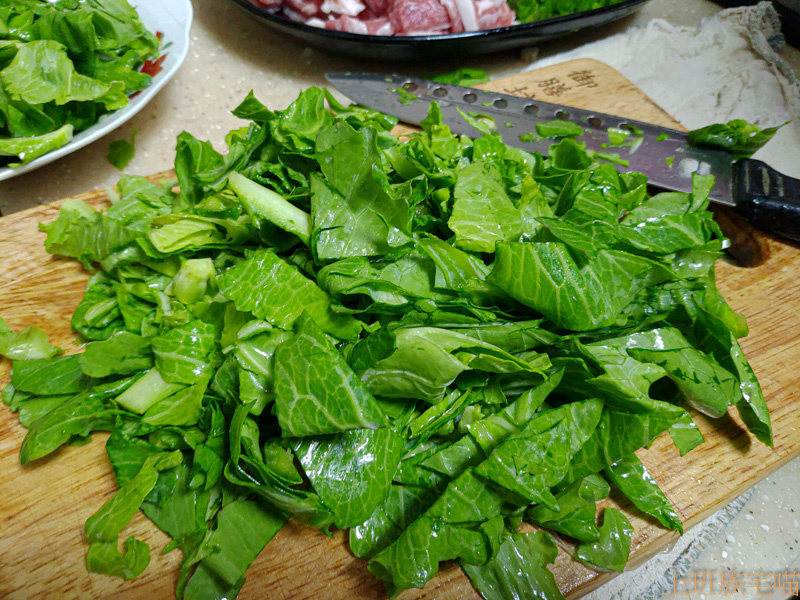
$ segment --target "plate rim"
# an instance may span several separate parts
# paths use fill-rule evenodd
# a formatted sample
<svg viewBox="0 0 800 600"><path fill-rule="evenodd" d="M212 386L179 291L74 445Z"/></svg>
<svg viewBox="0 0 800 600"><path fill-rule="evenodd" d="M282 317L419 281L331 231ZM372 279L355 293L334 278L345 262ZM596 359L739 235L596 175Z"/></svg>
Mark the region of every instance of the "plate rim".
<svg viewBox="0 0 800 600"><path fill-rule="evenodd" d="M96 141L117 129L138 114L173 77L187 58L191 41L191 27L194 17L194 11L191 0L167 0L174 5L166 9L168 13L170 8L177 8L178 2L182 5L181 15L186 15L186 22L182 24L182 45L172 44L175 60L171 66L163 70L153 78L151 85L140 91L129 103L126 107L102 116L99 121L79 134L89 134L73 140L63 146L45 154L24 165L17 167L0 167L0 182L5 181L32 171L51 163ZM129 3L136 8L145 0Z"/></svg>

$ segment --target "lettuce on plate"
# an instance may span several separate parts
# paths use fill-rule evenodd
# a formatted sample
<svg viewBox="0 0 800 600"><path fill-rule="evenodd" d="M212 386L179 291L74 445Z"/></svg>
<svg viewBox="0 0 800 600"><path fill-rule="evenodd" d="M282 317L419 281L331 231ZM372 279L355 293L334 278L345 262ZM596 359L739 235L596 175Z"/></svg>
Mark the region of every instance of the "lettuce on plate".
<svg viewBox="0 0 800 600"><path fill-rule="evenodd" d="M0 5L0 166L21 166L70 142L73 134L91 126L104 114L127 106L130 95L147 87L151 81L150 76L138 70L146 60L158 58L159 39L144 27L135 10L124 0L62 0L55 2L44 0L10 0Z"/></svg>

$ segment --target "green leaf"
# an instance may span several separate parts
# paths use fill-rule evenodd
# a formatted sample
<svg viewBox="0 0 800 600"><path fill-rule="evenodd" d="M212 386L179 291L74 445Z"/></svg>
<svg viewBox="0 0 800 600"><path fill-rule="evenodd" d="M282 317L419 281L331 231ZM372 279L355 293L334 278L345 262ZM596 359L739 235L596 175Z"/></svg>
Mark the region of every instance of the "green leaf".
<svg viewBox="0 0 800 600"><path fill-rule="evenodd" d="M275 378L276 412L284 436L302 436L326 434L361 428L378 429L386 424L386 418L368 390L355 374L330 341L307 313L298 319L296 336L280 345L275 352Z"/></svg>
<svg viewBox="0 0 800 600"><path fill-rule="evenodd" d="M556 139L568 138L582 136L585 130L579 125L571 121L557 119L546 122L536 122L536 130L539 136L543 138Z"/></svg>
<svg viewBox="0 0 800 600"><path fill-rule="evenodd" d="M600 528L600 539L596 542L588 542L580 544L576 551L575 557L582 562L604 569L622 572L628 560L631 543L631 537L633 530L627 518L619 511L610 507L606 507L603 514L603 522Z"/></svg>
<svg viewBox="0 0 800 600"><path fill-rule="evenodd" d="M132 135L130 141L123 139L111 141L107 155L107 160L119 170L122 171L134 157L135 153L135 139L139 132L135 130Z"/></svg>
<svg viewBox="0 0 800 600"><path fill-rule="evenodd" d="M674 423L668 430L671 438L673 442L678 449L681 456L683 456L706 440L694 422L689 414L686 415Z"/></svg>
<svg viewBox="0 0 800 600"><path fill-rule="evenodd" d="M567 473L573 456L592 435L600 420L603 404L597 399L571 403L552 411L548 411L534 418L519 432L511 436L496 448L488 458L474 470L477 474L533 502L544 504L555 509L555 502L548 489L559 483Z"/></svg>
<svg viewBox="0 0 800 600"><path fill-rule="evenodd" d="M480 69L464 67L445 74L438 75L432 78L433 81L467 87L473 87L478 84L489 82L489 77L487 73Z"/></svg>
<svg viewBox="0 0 800 600"><path fill-rule="evenodd" d="M502 289L513 298L543 314L560 326L575 331L583 331L614 324L623 308L628 305L646 282L646 277L652 268L647 261L636 256L616 251L600 251L595 258L576 261L565 245L560 243L498 243L496 259L489 281Z"/></svg>
<svg viewBox="0 0 800 600"><path fill-rule="evenodd" d="M334 511L336 526L343 529L356 526L367 520L377 507L385 501L389 493L390 485L404 449L404 440L388 428L375 429L357 429L329 436L304 439L294 446L295 452L312 486L323 502Z"/></svg>
<svg viewBox="0 0 800 600"><path fill-rule="evenodd" d="M502 186L489 176L480 163L474 163L461 171L454 192L454 201L452 213L447 226L455 233L456 239L455 245L464 250L491 253L495 251L495 243L501 241L516 241L521 233L521 215L508 198Z"/></svg>
<svg viewBox="0 0 800 600"><path fill-rule="evenodd" d="M371 572L392 586L399 588L422 588L427 581L437 573L441 561L459 558L469 564L480 564L487 560L489 552L488 539L483 531L477 531L440 522L427 517L421 517L412 523L394 543L382 550L369 561L368 567Z"/></svg>
<svg viewBox="0 0 800 600"><path fill-rule="evenodd" d="M298 269L279 258L272 252L262 250L238 265L225 270L219 278L220 291L242 311L252 312L258 319L265 319L277 327L289 330L301 314L306 311L322 330L338 338L351 340L358 337L361 327L352 316L336 313L332 310L330 299L315 283L304 276Z"/></svg>
<svg viewBox="0 0 800 600"><path fill-rule="evenodd" d="M181 452L176 452L148 457L135 477L123 484L117 492L103 504L101 508L86 521L85 528L85 536L90 543L101 542L111 543L117 541L117 537L124 527L128 524L156 483L160 471L174 468L180 464L182 459Z"/></svg>
<svg viewBox="0 0 800 600"><path fill-rule="evenodd" d="M178 389L175 393L151 403L142 416L142 422L151 425L159 425L186 426L193 425L198 422L204 413L203 398L208 385L207 380L203 380L199 383ZM168 384L170 388L173 384Z"/></svg>
<svg viewBox="0 0 800 600"><path fill-rule="evenodd" d="M316 175L311 178L311 202L313 229L312 242L317 259L322 262L354 256L371 256L386 253L411 241L407 234L410 224L410 208L405 198L392 196L383 189L375 172L380 169L380 163L377 132L372 126L357 130L345 122L339 122L321 131L316 139L316 157L324 178Z"/></svg>
<svg viewBox="0 0 800 600"><path fill-rule="evenodd" d="M688 135L690 144L703 147L709 147L723 150L732 154L735 159L748 158L766 144L775 134L779 129L787 124L762 129L757 126L742 119L736 119L724 124L714 124L698 129L690 131Z"/></svg>
<svg viewBox="0 0 800 600"><path fill-rule="evenodd" d="M159 472L174 468L181 464L182 456L180 452L174 452L169 454L153 455L147 458L138 473L128 481L93 515L87 519L85 526L85 535L90 544L87 556L87 567L89 571L122 576L126 579L134 578L144 570L149 562L149 548L145 543L135 540L132 535L125 543L127 551L122 555L117 549L117 538L122 529L129 523L157 482Z"/></svg>
<svg viewBox="0 0 800 600"><path fill-rule="evenodd" d="M661 490L646 468L634 453L620 459L605 469L604 473L615 486L640 510L655 517L664 527L677 530L682 534L683 526L671 503Z"/></svg>
<svg viewBox="0 0 800 600"><path fill-rule="evenodd" d="M637 360L654 364L662 368L681 390L689 403L696 409L713 418L717 418L725 414L729 405L734 404L741 398L738 382L734 376L720 366L711 358L696 349L675 329L664 328L630 335L626 344L626 352Z"/></svg>
<svg viewBox="0 0 800 600"><path fill-rule="evenodd" d="M72 125L67 124L54 131L33 137L0 138L0 157L9 157L13 160L6 165L13 168L25 165L38 158L69 143L72 139L74 129Z"/></svg>
<svg viewBox="0 0 800 600"><path fill-rule="evenodd" d="M186 387L184 384L167 382L162 376L158 368L155 367L146 372L121 394L116 398L116 402L121 406L134 413L143 414L154 405L178 392Z"/></svg>
<svg viewBox="0 0 800 600"><path fill-rule="evenodd" d="M91 377L100 378L116 375L131 374L150 369L153 365L153 353L150 340L137 335L126 332L118 332L105 341L94 342L87 344L83 353L78 356L78 363L82 372Z"/></svg>
<svg viewBox="0 0 800 600"><path fill-rule="evenodd" d="M215 333L212 326L199 320L196 320L176 327L151 339L153 352L155 356L155 365L165 382L190 384L194 383L199 379L210 377L212 367L210 363L210 356L216 346Z"/></svg>
<svg viewBox="0 0 800 600"><path fill-rule="evenodd" d="M542 384L523 393L513 402L495 414L467 425L469 433L453 444L437 452L423 462L424 466L453 477L459 476L468 466L475 466L492 453L494 449L511 435L520 431L533 417L546 398L560 383L564 371L558 371L552 375Z"/></svg>
<svg viewBox="0 0 800 600"><path fill-rule="evenodd" d="M117 211L108 215L92 209L81 200L71 199L62 204L57 221L46 224L40 224L40 229L48 234L44 245L49 253L78 258L87 266L107 259L113 253L130 246L145 225L149 227L150 219L158 215L164 208L147 206L134 199L124 202ZM96 275L90 282L90 287L97 283L108 281L103 275ZM139 210L125 214L123 210L134 206Z"/></svg>
<svg viewBox="0 0 800 600"><path fill-rule="evenodd" d="M436 265L435 287L441 290L454 291L478 306L491 306L506 305L511 301L498 289L485 281L490 270L483 262L474 256L455 247L435 237L432 236L424 240L420 240L419 247Z"/></svg>
<svg viewBox="0 0 800 600"><path fill-rule="evenodd" d="M124 85L120 82L105 83L78 73L64 46L56 41L48 40L39 40L24 44L18 44L16 55L9 65L0 74L0 78L10 96L14 99L37 105L53 102L58 106L71 102L84 102L89 101L101 103L106 109L112 110L121 108L129 103L124 91Z"/></svg>
<svg viewBox="0 0 800 600"><path fill-rule="evenodd" d="M742 331L736 315L719 296L718 292L714 294L706 292L702 297L702 305L696 295L684 304L694 322L693 332L704 349L710 350L716 360L730 373L736 375L741 396L736 403L737 410L748 429L761 441L771 447L773 442L770 415L760 385L737 340L737 335L746 335L746 330Z"/></svg>
<svg viewBox="0 0 800 600"><path fill-rule="evenodd" d="M435 403L441 399L446 389L462 372L472 369L496 373L540 372L550 366L545 356L536 357L533 361L524 361L490 344L450 330L430 327L415 327L396 330L396 350L390 355L362 373L362 380L374 394L387 397L416 398Z"/></svg>
<svg viewBox="0 0 800 600"><path fill-rule="evenodd" d="M436 498L436 490L402 485L391 485L385 502L375 508L370 517L360 524L350 529L349 537L350 549L356 557L369 559L397 539L408 526L426 511Z"/></svg>
<svg viewBox="0 0 800 600"><path fill-rule="evenodd" d="M117 546L117 541L111 542L95 542L91 544L87 552L86 561L87 570L91 573L97 573L119 577L129 580L139 576L149 564L150 560L149 546L131 535L125 542L125 553L121 553Z"/></svg>
<svg viewBox="0 0 800 600"><path fill-rule="evenodd" d="M599 531L595 523L596 507L595 502L601 498L596 497L596 489L585 479L579 479L565 488L555 496L558 507L557 511L542 504L535 506L526 513L528 518L534 523L584 542L593 542L599 539Z"/></svg>
<svg viewBox="0 0 800 600"><path fill-rule="evenodd" d="M530 503L527 499L492 484L485 479L477 475L473 468L468 468L448 484L447 488L431 507L426 514L431 517L447 522L458 523L470 523L484 521L502 514L506 514Z"/></svg>
<svg viewBox="0 0 800 600"><path fill-rule="evenodd" d="M507 537L500 547L496 555L483 565L473 565L461 563L462 568L478 591L485 600L560 600L564 599L552 573L546 566L555 561L558 550L551 538L543 532L517 534Z"/></svg>
<svg viewBox="0 0 800 600"><path fill-rule="evenodd" d="M41 395L66 394L74 394L87 390L91 385L91 378L86 376L80 368L79 354L45 359L15 361L11 376L11 382L18 390Z"/></svg>
<svg viewBox="0 0 800 600"><path fill-rule="evenodd" d="M51 358L62 351L58 348L54 347L49 341L47 334L41 328L34 326L25 327L19 334L14 334L7 325L4 319L0 316L0 354L14 361L21 360L31 360Z"/></svg>
<svg viewBox="0 0 800 600"><path fill-rule="evenodd" d="M564 478L564 483L570 483L580 478L596 473L620 459L640 448L649 446L656 438L686 414L684 410L665 402L653 401L653 409L639 413L628 413L605 409L593 434L574 456L568 473Z"/></svg>
<svg viewBox="0 0 800 600"><path fill-rule="evenodd" d="M454 294L440 293L434 288L434 276L435 266L431 261L417 253L407 253L398 257L379 260L357 257L347 258L327 265L320 270L317 277L318 284L331 295L344 301L345 298L361 295L369 296L374 302L401 310L405 307L421 299L428 299L438 303L455 303L458 299Z"/></svg>
<svg viewBox="0 0 800 600"><path fill-rule="evenodd" d="M215 550L199 563L185 590L185 599L234 597L245 581L244 573L268 543L283 526L286 521L285 517L265 507L259 502L247 500L236 500L222 508L217 515L215 528L204 542L207 547ZM220 592L228 592L230 595L221 595Z"/></svg>

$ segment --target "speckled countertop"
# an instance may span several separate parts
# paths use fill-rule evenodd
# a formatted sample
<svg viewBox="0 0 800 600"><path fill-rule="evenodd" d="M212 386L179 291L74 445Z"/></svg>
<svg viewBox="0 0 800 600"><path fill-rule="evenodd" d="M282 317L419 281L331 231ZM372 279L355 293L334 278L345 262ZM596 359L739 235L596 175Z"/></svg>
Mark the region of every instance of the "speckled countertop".
<svg viewBox="0 0 800 600"><path fill-rule="evenodd" d="M222 148L225 132L242 124L228 112L252 89L260 100L270 107L283 108L309 85L323 85L325 71L375 68L374 64L327 56L264 28L231 3L223 0L193 0L195 15L188 58L176 76L152 102L123 127L96 142L48 166L0 184L0 208L6 214L115 183L120 174L105 158L110 141L129 137L138 130L136 155L124 172L146 175L171 168L176 137L183 129ZM786 598L792 595L788 586L757 587L753 576L800 572L800 460L795 460L758 485L739 513L731 516L704 545L705 549L692 563L673 597L694 600L722 598L721 578L723 572L744 576L747 581L732 596L740 598ZM580 39L570 38L537 49L540 57L570 49L580 43L661 17L677 24L693 25L721 9L707 0L651 0L634 16ZM380 68L422 75L445 72L461 66L477 66L496 76L518 72L530 63L532 53L526 50L461 61L428 62L423 65L380 64ZM698 574L716 573L716 583L699 589ZM800 66L800 53L789 49L785 56L796 69ZM591 595L596 600L607 600L613 593L602 588ZM635 598L623 590L614 592L619 599ZM636 571L646 577L658 576L644 567Z"/></svg>

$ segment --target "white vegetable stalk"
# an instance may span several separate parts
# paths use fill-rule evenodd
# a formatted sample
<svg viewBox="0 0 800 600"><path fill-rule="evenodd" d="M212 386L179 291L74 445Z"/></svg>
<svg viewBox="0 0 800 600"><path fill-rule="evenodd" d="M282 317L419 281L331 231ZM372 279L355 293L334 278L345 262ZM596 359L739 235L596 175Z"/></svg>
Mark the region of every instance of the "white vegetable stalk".
<svg viewBox="0 0 800 600"><path fill-rule="evenodd" d="M310 215L288 202L283 197L237 172L229 174L228 186L234 191L247 212L252 217L266 219L278 227L298 236L306 245L310 245L311 228Z"/></svg>

